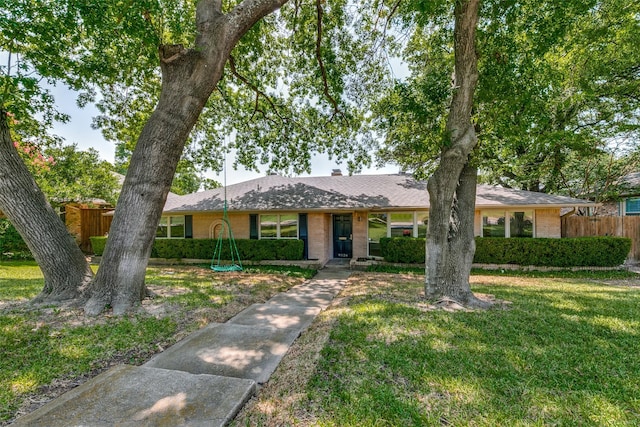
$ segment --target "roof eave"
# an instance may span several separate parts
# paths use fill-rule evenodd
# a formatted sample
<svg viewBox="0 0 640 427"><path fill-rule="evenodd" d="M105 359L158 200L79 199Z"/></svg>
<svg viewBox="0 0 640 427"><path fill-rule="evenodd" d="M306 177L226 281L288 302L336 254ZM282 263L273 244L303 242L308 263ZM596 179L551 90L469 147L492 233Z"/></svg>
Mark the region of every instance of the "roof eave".
<svg viewBox="0 0 640 427"><path fill-rule="evenodd" d="M247 214L265 212L275 213L288 212L332 213L333 212L364 212L369 211L374 212L397 211L414 211L429 210L430 206L388 206L360 207L346 208L342 207L334 208L292 208L270 209L266 210L260 209L227 210L231 214ZM509 210L518 209L551 209L581 207L597 207L603 205L600 203L595 203L591 202L587 203L581 203L543 204L521 204L517 205L499 204L476 204L475 210L490 209L505 209ZM163 214L168 215L175 214L180 215L211 214L218 214L223 212L223 210L183 210L174 209L163 211Z"/></svg>

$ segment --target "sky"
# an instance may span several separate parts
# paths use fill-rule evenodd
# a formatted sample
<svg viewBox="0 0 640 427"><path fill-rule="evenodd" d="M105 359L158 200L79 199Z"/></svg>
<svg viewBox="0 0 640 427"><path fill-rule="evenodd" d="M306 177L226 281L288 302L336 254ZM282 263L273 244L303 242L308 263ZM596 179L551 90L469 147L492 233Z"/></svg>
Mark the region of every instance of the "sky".
<svg viewBox="0 0 640 427"><path fill-rule="evenodd" d="M64 138L66 144L76 143L81 151L92 147L99 152L101 158L113 163L115 154L114 145L103 138L100 130L96 130L91 127L92 119L98 114L98 110L92 104L80 109L76 104L77 94L62 85L50 88L60 112L68 114L70 118L69 123L58 123L54 126L53 133ZM347 165L344 163L340 165L330 159L325 155L317 155L313 157L311 174L301 176L329 176L333 169L341 169L343 173L347 174ZM234 159L227 158L228 169L226 176L226 184L233 184L264 176L266 172L267 166L260 167L261 173L246 170L240 166L236 171L230 166ZM398 166L389 166L382 168L363 168L362 174L389 174L398 172ZM219 175L212 173L207 176L224 184L223 174Z"/></svg>

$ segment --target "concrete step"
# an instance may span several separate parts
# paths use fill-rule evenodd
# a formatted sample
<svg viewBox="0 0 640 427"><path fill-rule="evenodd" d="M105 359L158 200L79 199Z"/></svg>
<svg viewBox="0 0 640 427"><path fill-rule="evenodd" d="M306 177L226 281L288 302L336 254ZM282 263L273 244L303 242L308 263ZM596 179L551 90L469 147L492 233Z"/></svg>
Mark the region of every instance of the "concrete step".
<svg viewBox="0 0 640 427"><path fill-rule="evenodd" d="M117 426L125 427L152 426L180 426L211 427L227 425L256 390L256 383L251 380L208 375L194 375L185 372L125 365L120 365L92 379L33 412L18 419L12 426L59 427L88 426L96 427Z"/></svg>
<svg viewBox="0 0 640 427"><path fill-rule="evenodd" d="M300 332L304 330L310 325L321 310L319 307L292 306L273 303L268 303L264 304L254 304L241 312L227 322L227 324L260 327L268 326L278 329L296 329Z"/></svg>
<svg viewBox="0 0 640 427"><path fill-rule="evenodd" d="M321 309L325 309L330 305L336 294L335 292L309 291L302 289L298 290L291 290L285 293L278 294L270 299L269 303L283 306L316 307Z"/></svg>
<svg viewBox="0 0 640 427"><path fill-rule="evenodd" d="M223 324L213 323L198 331L151 359L143 366L188 372L192 374L206 374L248 379L261 383L266 382L274 371L292 343L299 335L301 330L297 328L289 329L280 329L269 326L262 327L238 325L227 323Z"/></svg>

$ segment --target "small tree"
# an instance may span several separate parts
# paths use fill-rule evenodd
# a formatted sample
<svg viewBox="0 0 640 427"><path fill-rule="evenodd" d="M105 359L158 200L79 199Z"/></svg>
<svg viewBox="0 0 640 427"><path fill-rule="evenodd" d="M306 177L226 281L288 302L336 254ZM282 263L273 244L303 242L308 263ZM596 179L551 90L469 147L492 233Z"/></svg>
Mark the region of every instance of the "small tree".
<svg viewBox="0 0 640 427"><path fill-rule="evenodd" d="M94 199L102 199L114 205L119 191L119 180L113 172L113 166L108 162L100 159L97 151L92 148L85 151L78 150L76 144L66 146L44 148L42 157L47 163L45 168L42 168L40 173L34 175L38 184L49 199L57 202L74 201L82 201Z"/></svg>

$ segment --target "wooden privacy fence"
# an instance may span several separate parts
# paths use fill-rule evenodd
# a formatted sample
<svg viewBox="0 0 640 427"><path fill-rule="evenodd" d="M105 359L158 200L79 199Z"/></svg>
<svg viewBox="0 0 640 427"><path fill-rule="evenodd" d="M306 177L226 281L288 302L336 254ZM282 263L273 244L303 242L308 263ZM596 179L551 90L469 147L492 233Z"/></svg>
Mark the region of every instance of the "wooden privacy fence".
<svg viewBox="0 0 640 427"><path fill-rule="evenodd" d="M76 207L67 205L65 208L65 222L69 231L75 238L83 252L88 253L92 253L90 238L92 236L104 236L109 230L113 217L112 215L103 215L113 209L110 209Z"/></svg>
<svg viewBox="0 0 640 427"><path fill-rule="evenodd" d="M628 260L640 261L640 216L604 217L568 216L562 218L562 237L612 236L627 237L633 241Z"/></svg>

